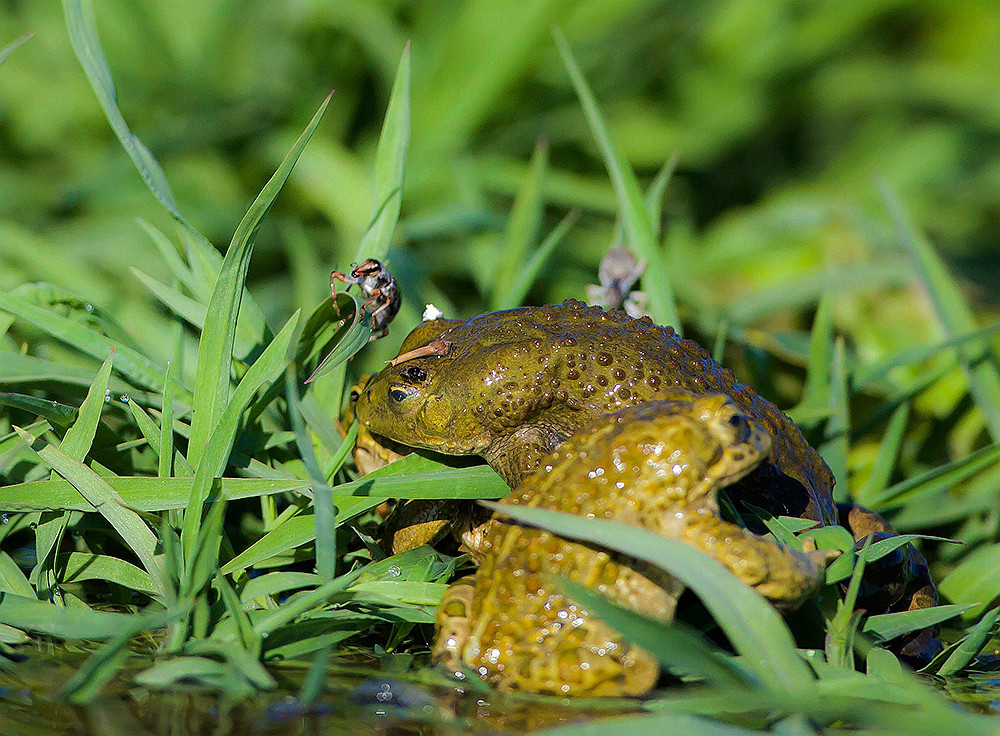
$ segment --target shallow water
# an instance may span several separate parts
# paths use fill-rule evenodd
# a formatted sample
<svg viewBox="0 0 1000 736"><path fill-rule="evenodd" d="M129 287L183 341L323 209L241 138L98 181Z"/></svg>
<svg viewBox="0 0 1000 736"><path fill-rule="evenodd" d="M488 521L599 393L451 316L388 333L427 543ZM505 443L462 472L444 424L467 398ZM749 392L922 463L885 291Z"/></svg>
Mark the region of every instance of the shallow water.
<svg viewBox="0 0 1000 736"><path fill-rule="evenodd" d="M531 699L506 698L492 692L464 693L449 684L430 685L409 681L368 668L332 668L320 699L306 707L296 697L305 673L300 669L272 668L280 688L237 701L199 688L182 686L163 693L131 685L131 675L150 661L125 671L95 702L82 707L56 701L52 695L84 661L85 653L35 651L21 662L0 661L0 733L4 736L253 736L336 735L361 736L419 734L428 736L469 734L516 733L637 711L637 705L627 702L596 702L584 709Z"/></svg>
<svg viewBox="0 0 1000 736"><path fill-rule="evenodd" d="M95 702L81 707L57 701L52 694L77 670L89 652L40 647L22 650L27 656L17 663L0 657L0 734L7 736L283 736L333 734L349 736L403 735L442 736L473 734L516 733L638 712L640 706L632 701L591 701L582 708L579 700L571 706L557 699L503 696L486 690L465 692L433 675L429 684L409 676L377 671L378 662L345 662L331 669L320 699L306 706L297 699L305 670L287 667L270 669L280 685L275 690L236 700L198 687L180 685L165 693L133 685L132 676L152 663L137 657ZM984 673L971 678L935 679L936 686L959 706L979 714L1000 716L1000 674Z"/></svg>

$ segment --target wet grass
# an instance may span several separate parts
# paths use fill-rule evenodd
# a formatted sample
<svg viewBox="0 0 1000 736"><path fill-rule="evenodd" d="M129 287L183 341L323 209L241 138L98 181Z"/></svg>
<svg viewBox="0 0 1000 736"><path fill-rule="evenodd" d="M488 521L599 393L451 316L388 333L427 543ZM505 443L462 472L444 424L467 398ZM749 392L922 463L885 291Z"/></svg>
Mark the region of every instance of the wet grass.
<svg viewBox="0 0 1000 736"><path fill-rule="evenodd" d="M819 534L819 544L844 549L811 613L822 622L806 637L826 645L801 646L780 615L713 561L678 543L628 528L529 509L506 509L527 521L648 560L683 579L707 610L700 625L712 640L684 625L662 626L580 590L569 591L659 658L677 682L658 690L622 722L564 726L566 732L808 733L849 727L864 733L995 733L993 720L955 707L931 684L935 678L991 678L1000 592L998 522L1000 382L995 347L997 325L984 323L890 185L883 185L879 214L852 215L851 238L883 252L872 262L812 268L765 288L739 284L732 300L705 291L734 284L731 265L753 261L755 242L717 233L695 246L690 222L662 214L676 161L669 158L645 187L611 129L565 35L527 32L550 17L540 10L502 30L509 50L529 36L553 47L578 100L567 117L588 130L607 172L597 189L554 168L549 143L539 143L529 163L502 166L485 154L467 165L507 182L507 213L464 195L403 221L411 159L426 183L426 161L467 138L497 65L467 69L479 81L468 88L440 71L456 113L431 134L412 98L411 46L399 43L377 138L364 161L367 199L341 255L389 259L407 293L407 304L389 338L366 349L370 331L354 294L324 297L325 275L307 230L283 222L293 299L246 289L258 236L298 161L310 182L317 165L343 184L344 167L319 132L339 97L317 97L315 114L288 143L221 254L193 225L158 162L128 126L87 3L63 0L69 38L106 118L164 218L141 226L159 261L129 261L137 270L117 277L149 292L103 307L85 269L68 289L76 264L64 257L47 282L27 282L1 291L0 410L0 669L23 682L47 641L85 648L87 656L59 670L46 696L54 705L100 702L101 693L132 684L154 693L203 688L235 702L263 691L294 691L296 712L319 714L330 666L347 653L364 653L422 692L449 692L443 676L424 667L435 606L463 560L425 547L388 558L378 547L378 505L388 498L497 499L508 489L488 467L445 457L412 455L360 479L349 454L357 430L337 422L350 376L389 354L418 316L425 296L454 315L527 303L533 296L581 296L586 278L567 266L572 242L590 243L582 223L604 216L602 249L619 236L648 261L644 285L654 317L701 339L764 393L784 402L836 473L838 498L858 500L886 514L928 554L946 600L937 610L867 617L852 614L861 569L894 548L883 541L856 555L836 528ZM917 677L876 643L937 622L950 622L945 652ZM443 49L459 69L463 43L501 44L482 35L490 10L473 2L453 30L464 42ZM900 339L894 313L875 331L881 294L886 304L935 321L934 340ZM798 519L768 519L772 535L791 545L808 531ZM342 213L357 207L356 190L335 188L314 194ZM501 714L540 708L552 700L527 696L502 700ZM434 699L428 730L477 728L476 719L445 723ZM23 36L0 51L0 60L14 59L34 42ZM553 727L567 714L616 704L563 704ZM440 238L437 254L404 244ZM5 250L24 248L24 235L6 237ZM469 699L494 697L468 683ZM771 211L763 229L782 224ZM843 597L836 582L854 580Z"/></svg>

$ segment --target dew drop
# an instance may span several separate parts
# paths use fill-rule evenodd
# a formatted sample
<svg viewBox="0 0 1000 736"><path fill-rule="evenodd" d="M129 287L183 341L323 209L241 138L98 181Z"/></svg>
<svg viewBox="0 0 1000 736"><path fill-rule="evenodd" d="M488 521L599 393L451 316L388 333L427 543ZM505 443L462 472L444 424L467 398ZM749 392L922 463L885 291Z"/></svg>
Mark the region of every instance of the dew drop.
<svg viewBox="0 0 1000 736"><path fill-rule="evenodd" d="M121 402L126 404L129 402L130 398L127 393L123 393L120 397Z"/></svg>
<svg viewBox="0 0 1000 736"><path fill-rule="evenodd" d="M389 567L387 571L387 575L394 578L400 576L402 572L401 567L394 565Z"/></svg>
<svg viewBox="0 0 1000 736"><path fill-rule="evenodd" d="M0 524L8 524L9 520L8 516L5 512L0 518Z"/></svg>

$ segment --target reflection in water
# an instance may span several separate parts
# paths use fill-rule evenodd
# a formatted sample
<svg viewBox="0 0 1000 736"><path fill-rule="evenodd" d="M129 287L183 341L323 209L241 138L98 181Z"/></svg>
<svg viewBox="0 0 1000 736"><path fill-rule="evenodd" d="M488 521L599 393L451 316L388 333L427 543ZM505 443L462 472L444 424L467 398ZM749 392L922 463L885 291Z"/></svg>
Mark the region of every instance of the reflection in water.
<svg viewBox="0 0 1000 736"><path fill-rule="evenodd" d="M492 692L463 692L435 677L434 684L421 684L374 672L357 670L331 674L321 698L307 707L295 698L305 671L288 668L272 669L281 689L238 701L194 687L158 692L132 685L132 676L149 661L128 670L91 705L77 706L55 701L52 693L78 669L86 654L52 650L36 652L22 663L0 659L0 733L4 736L243 736L277 736L343 734L350 736L421 736L481 733L517 733L636 711L640 704L627 701L594 701L581 709L579 700L571 707L558 699L502 696Z"/></svg>

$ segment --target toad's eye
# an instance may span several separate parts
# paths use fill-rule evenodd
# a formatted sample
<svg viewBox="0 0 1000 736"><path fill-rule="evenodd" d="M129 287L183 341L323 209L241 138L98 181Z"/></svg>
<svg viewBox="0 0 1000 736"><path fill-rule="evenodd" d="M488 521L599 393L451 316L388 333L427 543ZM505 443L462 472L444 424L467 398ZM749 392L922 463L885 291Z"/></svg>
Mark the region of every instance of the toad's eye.
<svg viewBox="0 0 1000 736"><path fill-rule="evenodd" d="M416 390L410 387L401 386L397 386L390 387L388 395L391 402L396 403L401 403L416 392Z"/></svg>
<svg viewBox="0 0 1000 736"><path fill-rule="evenodd" d="M751 432L750 424L745 416L741 414L735 414L730 417L728 421L735 431L735 441L739 443L745 442L749 439Z"/></svg>
<svg viewBox="0 0 1000 736"><path fill-rule="evenodd" d="M415 383L423 383L427 378L427 374L424 369L416 365L405 365L400 370L400 375L404 378Z"/></svg>

